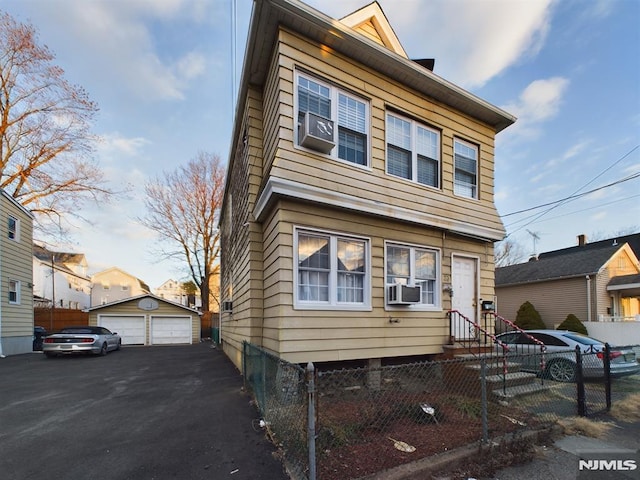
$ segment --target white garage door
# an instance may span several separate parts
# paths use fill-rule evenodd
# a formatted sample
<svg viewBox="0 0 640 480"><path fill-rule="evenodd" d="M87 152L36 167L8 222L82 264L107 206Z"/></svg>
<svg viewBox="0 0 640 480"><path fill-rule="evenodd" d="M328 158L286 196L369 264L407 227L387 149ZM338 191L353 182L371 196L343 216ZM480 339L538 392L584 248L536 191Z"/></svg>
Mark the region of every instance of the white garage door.
<svg viewBox="0 0 640 480"><path fill-rule="evenodd" d="M151 317L151 344L192 344L192 326L190 317Z"/></svg>
<svg viewBox="0 0 640 480"><path fill-rule="evenodd" d="M99 316L99 325L119 334L122 340L122 345L145 344L145 316Z"/></svg>

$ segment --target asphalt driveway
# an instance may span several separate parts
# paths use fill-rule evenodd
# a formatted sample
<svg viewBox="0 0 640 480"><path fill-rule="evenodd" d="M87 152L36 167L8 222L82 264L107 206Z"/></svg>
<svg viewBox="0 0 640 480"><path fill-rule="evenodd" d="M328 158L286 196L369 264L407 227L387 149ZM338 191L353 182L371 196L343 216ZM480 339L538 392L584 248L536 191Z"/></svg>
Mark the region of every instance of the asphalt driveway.
<svg viewBox="0 0 640 480"><path fill-rule="evenodd" d="M104 357L68 357L49 359L38 353L11 356L0 360L0 477L4 480L22 480L39 478L117 480L181 479L284 480L289 478L274 455L275 450L258 425L259 415L242 389L242 377L222 352L212 348L210 342L191 346L125 347Z"/></svg>

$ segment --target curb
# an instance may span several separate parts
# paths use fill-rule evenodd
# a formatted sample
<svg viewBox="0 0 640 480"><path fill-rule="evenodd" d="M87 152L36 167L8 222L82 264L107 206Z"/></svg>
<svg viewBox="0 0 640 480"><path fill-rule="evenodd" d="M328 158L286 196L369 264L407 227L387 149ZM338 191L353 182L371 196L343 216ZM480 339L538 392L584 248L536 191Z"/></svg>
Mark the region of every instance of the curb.
<svg viewBox="0 0 640 480"><path fill-rule="evenodd" d="M532 440L536 445L547 439L550 435L554 437L562 432L561 426L553 425L553 426L537 430L529 430L513 433L491 440L486 444L479 442L471 444L446 452L427 457L363 477L356 480L424 480L430 476L452 468L464 461L477 456L484 451L491 449L497 445L508 444L515 440Z"/></svg>

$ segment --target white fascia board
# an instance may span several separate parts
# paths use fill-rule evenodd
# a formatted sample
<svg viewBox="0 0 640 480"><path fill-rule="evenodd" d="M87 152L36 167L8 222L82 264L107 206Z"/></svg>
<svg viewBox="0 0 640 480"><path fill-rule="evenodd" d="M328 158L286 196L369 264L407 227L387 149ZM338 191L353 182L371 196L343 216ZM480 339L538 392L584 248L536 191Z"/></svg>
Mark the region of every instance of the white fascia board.
<svg viewBox="0 0 640 480"><path fill-rule="evenodd" d="M262 191L256 203L253 213L254 218L258 221L262 221L267 212L270 201L279 196L303 200L325 206L350 210L401 221L447 230L463 235L490 241L498 241L504 238L504 230L488 228L463 222L424 212L420 212L339 192L331 191L280 178L271 177L268 181Z"/></svg>

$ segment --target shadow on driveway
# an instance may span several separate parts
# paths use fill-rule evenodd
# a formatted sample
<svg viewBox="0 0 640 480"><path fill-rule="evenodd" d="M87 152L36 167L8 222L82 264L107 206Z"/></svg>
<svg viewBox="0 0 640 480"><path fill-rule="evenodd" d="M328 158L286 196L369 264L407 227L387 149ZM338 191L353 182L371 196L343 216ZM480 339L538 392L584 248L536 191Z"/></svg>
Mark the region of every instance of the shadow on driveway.
<svg viewBox="0 0 640 480"><path fill-rule="evenodd" d="M12 356L0 360L0 470L3 480L23 480L31 478L90 478L95 480L118 479L245 479L284 480L288 479L272 445L258 426L259 415L242 389L242 377L225 355L209 343L186 346L125 347L104 357L67 357L48 359L39 353Z"/></svg>

